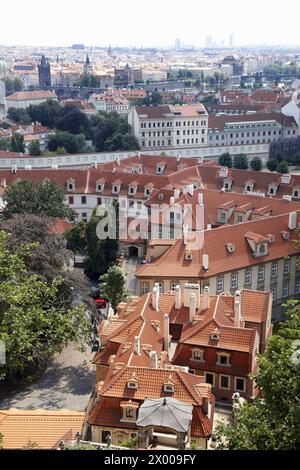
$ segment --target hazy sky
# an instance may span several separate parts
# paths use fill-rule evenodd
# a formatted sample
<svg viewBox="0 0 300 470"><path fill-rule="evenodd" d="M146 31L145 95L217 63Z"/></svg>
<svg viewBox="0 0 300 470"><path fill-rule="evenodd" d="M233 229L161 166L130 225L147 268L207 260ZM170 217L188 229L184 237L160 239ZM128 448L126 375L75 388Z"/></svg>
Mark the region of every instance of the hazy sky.
<svg viewBox="0 0 300 470"><path fill-rule="evenodd" d="M234 42L240 44L252 43L283 44L300 44L299 20L300 8L300 0L277 3L273 0L252 0L248 2L240 0L185 0L152 0L145 2L138 0L53 0L49 2L38 0L15 0L11 3L2 0L0 8L0 44L19 45L34 45L38 46L57 45L67 46L76 43L98 46L116 45L157 46L172 45L177 37L185 44L204 45L206 36L212 35L219 42L223 37L227 43L230 32L234 35Z"/></svg>

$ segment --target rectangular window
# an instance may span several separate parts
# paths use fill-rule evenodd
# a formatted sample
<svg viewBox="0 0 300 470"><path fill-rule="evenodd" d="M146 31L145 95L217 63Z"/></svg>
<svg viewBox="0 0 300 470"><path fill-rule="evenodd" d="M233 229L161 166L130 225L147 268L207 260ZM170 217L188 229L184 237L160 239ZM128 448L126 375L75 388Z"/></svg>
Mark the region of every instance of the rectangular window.
<svg viewBox="0 0 300 470"><path fill-rule="evenodd" d="M214 374L212 373L206 372L205 375L205 382L212 385L213 387L214 385Z"/></svg>
<svg viewBox="0 0 300 470"><path fill-rule="evenodd" d="M218 357L217 364L222 365L230 365L229 358L229 356L223 354L222 356L222 354L218 354Z"/></svg>
<svg viewBox="0 0 300 470"><path fill-rule="evenodd" d="M245 390L245 379L241 378L238 378L238 376L235 380L235 390L240 392L244 392Z"/></svg>
<svg viewBox="0 0 300 470"><path fill-rule="evenodd" d="M300 293L300 278L297 278L295 281L295 293L298 294Z"/></svg>
<svg viewBox="0 0 300 470"><path fill-rule="evenodd" d="M218 279L217 277L216 287L216 291L218 294L222 292L223 292L224 288L224 279L223 277L219 277Z"/></svg>
<svg viewBox="0 0 300 470"><path fill-rule="evenodd" d="M284 274L289 274L290 272L290 259L285 259L284 262Z"/></svg>
<svg viewBox="0 0 300 470"><path fill-rule="evenodd" d="M265 275L265 271L264 266L259 266L258 271L258 280L259 282L263 282L264 280Z"/></svg>
<svg viewBox="0 0 300 470"><path fill-rule="evenodd" d="M238 274L236 273L231 275L231 289L237 289L238 287Z"/></svg>
<svg viewBox="0 0 300 470"><path fill-rule="evenodd" d="M272 296L272 300L275 301L277 297L277 290L276 286L273 286L271 290Z"/></svg>
<svg viewBox="0 0 300 470"><path fill-rule="evenodd" d="M278 264L279 263L273 262L271 266L271 278L276 278L278 274Z"/></svg>
<svg viewBox="0 0 300 470"><path fill-rule="evenodd" d="M141 286L140 289L141 295L143 295L149 292L150 289L149 282L141 282Z"/></svg>
<svg viewBox="0 0 300 470"><path fill-rule="evenodd" d="M82 204L86 204L86 196L82 196L81 198L81 202Z"/></svg>
<svg viewBox="0 0 300 470"><path fill-rule="evenodd" d="M230 385L229 376L221 375L220 378L220 388L227 389L231 388L230 387Z"/></svg>
<svg viewBox="0 0 300 470"><path fill-rule="evenodd" d="M282 296L283 298L287 298L289 295L289 283L290 282L286 281L283 283Z"/></svg>
<svg viewBox="0 0 300 470"><path fill-rule="evenodd" d="M101 434L101 442L103 443L107 443L109 438L111 439L111 432L109 431L102 431Z"/></svg>
<svg viewBox="0 0 300 470"><path fill-rule="evenodd" d="M245 286L250 286L252 281L252 272L250 270L246 270L245 273L244 278L244 282Z"/></svg>
<svg viewBox="0 0 300 470"><path fill-rule="evenodd" d="M174 292L176 288L177 285L179 285L179 283L171 283L171 291L173 291Z"/></svg>
<svg viewBox="0 0 300 470"><path fill-rule="evenodd" d="M194 350L192 356L194 360L199 361L203 361L203 351L199 350Z"/></svg>
<svg viewBox="0 0 300 470"><path fill-rule="evenodd" d="M75 197L71 196L69 198L69 204L72 205L74 204L74 198Z"/></svg>

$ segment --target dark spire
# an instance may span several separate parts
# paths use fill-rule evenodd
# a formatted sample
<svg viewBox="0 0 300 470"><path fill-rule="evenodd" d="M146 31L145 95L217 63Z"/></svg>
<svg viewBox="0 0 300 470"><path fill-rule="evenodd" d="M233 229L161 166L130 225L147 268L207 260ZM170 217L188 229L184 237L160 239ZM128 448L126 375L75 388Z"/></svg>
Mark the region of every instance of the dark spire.
<svg viewBox="0 0 300 470"><path fill-rule="evenodd" d="M87 53L85 65L88 66L90 66L90 61L89 56Z"/></svg>
<svg viewBox="0 0 300 470"><path fill-rule="evenodd" d="M41 60L41 65L46 65L46 60L45 55L42 55Z"/></svg>

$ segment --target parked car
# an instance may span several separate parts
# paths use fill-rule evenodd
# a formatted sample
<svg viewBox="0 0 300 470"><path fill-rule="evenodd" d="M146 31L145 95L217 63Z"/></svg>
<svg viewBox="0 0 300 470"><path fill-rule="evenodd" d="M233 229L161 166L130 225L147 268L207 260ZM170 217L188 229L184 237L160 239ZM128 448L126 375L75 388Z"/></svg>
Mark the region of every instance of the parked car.
<svg viewBox="0 0 300 470"><path fill-rule="evenodd" d="M102 309L107 307L107 300L103 298L99 298L95 300L96 304L98 309Z"/></svg>

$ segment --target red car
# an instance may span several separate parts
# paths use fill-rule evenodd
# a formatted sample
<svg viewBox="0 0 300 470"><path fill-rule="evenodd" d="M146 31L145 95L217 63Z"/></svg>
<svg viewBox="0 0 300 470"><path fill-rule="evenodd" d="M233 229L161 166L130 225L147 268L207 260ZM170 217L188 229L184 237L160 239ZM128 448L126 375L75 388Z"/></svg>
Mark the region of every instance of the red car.
<svg viewBox="0 0 300 470"><path fill-rule="evenodd" d="M96 299L95 301L98 309L101 309L106 308L107 304L107 300L103 298L98 298L100 299Z"/></svg>

